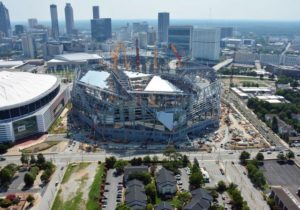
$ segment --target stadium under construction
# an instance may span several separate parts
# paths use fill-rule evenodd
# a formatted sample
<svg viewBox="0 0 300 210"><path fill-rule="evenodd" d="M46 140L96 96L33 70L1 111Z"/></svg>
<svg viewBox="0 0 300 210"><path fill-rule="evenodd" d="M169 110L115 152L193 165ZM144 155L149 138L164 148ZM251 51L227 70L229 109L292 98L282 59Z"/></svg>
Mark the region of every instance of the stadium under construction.
<svg viewBox="0 0 300 210"><path fill-rule="evenodd" d="M218 127L220 114L220 92L221 84L217 79L213 69L190 60L182 61L181 58L168 62L167 59L160 58L160 60L153 58L151 67L139 68L130 68L127 63L131 59L136 61L136 66L143 66L139 63L146 58L133 57L129 56L125 58L123 67L118 65L116 61L118 55L112 55L110 59L103 59L100 69L77 69L72 94L73 114L76 118L90 126L97 139L121 141L127 142L130 141L141 141L172 142L184 140L199 136L209 127Z"/></svg>

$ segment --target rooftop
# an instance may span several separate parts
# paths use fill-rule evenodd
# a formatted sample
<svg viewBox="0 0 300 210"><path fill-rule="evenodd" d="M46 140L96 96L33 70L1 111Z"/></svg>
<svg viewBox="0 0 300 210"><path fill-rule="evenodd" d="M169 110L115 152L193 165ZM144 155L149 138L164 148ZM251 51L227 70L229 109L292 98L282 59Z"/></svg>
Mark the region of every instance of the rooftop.
<svg viewBox="0 0 300 210"><path fill-rule="evenodd" d="M52 61L57 61L55 62L62 61L75 61L90 60L94 60L101 59L101 56L97 55L98 54L81 53L68 53L70 54L66 54L56 55Z"/></svg>
<svg viewBox="0 0 300 210"><path fill-rule="evenodd" d="M159 172L158 171L156 179L157 185L162 187L166 184L171 184L176 185L176 181L174 176L172 172L168 170L163 167L164 168L161 168Z"/></svg>
<svg viewBox="0 0 300 210"><path fill-rule="evenodd" d="M24 72L16 72L0 71L0 109L4 109L6 107L18 104L22 104L39 97L49 90L54 87L58 80L55 76L40 74L35 74Z"/></svg>

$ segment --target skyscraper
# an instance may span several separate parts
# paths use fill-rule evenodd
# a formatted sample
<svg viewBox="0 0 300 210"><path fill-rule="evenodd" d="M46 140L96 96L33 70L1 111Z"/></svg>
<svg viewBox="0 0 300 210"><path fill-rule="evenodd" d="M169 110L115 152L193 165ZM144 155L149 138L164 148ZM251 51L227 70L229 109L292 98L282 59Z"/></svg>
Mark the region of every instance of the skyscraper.
<svg viewBox="0 0 300 210"><path fill-rule="evenodd" d="M166 12L162 13L158 13L158 42L167 42L168 34L169 20L169 13L165 13Z"/></svg>
<svg viewBox="0 0 300 210"><path fill-rule="evenodd" d="M52 29L52 36L54 39L58 39L59 35L59 26L58 21L57 6L53 4L51 5L50 6L51 17Z"/></svg>
<svg viewBox="0 0 300 210"><path fill-rule="evenodd" d="M93 6L93 19L99 19L100 18L99 7L100 6Z"/></svg>
<svg viewBox="0 0 300 210"><path fill-rule="evenodd" d="M92 19L91 22L91 29L92 39L100 42L105 41L111 38L112 38L112 29L111 18L101 18L99 19Z"/></svg>
<svg viewBox="0 0 300 210"><path fill-rule="evenodd" d="M192 51L192 57L204 60L211 60L215 61L219 60L220 52L220 35L221 37L220 29L216 28L197 28L193 30Z"/></svg>
<svg viewBox="0 0 300 210"><path fill-rule="evenodd" d="M112 27L111 18L100 18L99 11L99 7L97 6L93 6L93 18L91 21L91 32L92 38L94 41L98 41L100 42L105 41L111 38L112 38Z"/></svg>
<svg viewBox="0 0 300 210"><path fill-rule="evenodd" d="M177 50L181 56L189 56L191 52L192 44L192 39L193 27L191 26L169 26L168 29L168 44L174 44Z"/></svg>
<svg viewBox="0 0 300 210"><path fill-rule="evenodd" d="M28 19L28 22L29 28L33 28L38 25L38 20L35 18L32 18Z"/></svg>
<svg viewBox="0 0 300 210"><path fill-rule="evenodd" d="M4 33L5 36L10 37L11 35L11 27L9 15L8 9L6 8L2 2L0 2L0 32Z"/></svg>
<svg viewBox="0 0 300 210"><path fill-rule="evenodd" d="M65 7L65 15L66 27L66 31L68 35L72 34L74 27L74 22L73 9L70 3L67 3Z"/></svg>
<svg viewBox="0 0 300 210"><path fill-rule="evenodd" d="M30 34L27 34L22 37L22 45L24 56L28 57L29 58L35 58L36 56L35 42L33 38Z"/></svg>

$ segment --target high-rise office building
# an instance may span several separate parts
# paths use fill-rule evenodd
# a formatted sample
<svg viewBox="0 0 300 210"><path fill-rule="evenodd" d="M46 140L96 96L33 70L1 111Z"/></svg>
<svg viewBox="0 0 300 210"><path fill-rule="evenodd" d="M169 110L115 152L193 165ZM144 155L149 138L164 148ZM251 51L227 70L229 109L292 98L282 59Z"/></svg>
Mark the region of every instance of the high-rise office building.
<svg viewBox="0 0 300 210"><path fill-rule="evenodd" d="M98 41L100 42L105 41L112 38L112 29L111 18L102 18L98 19L92 19L91 22L91 32L92 38L94 41Z"/></svg>
<svg viewBox="0 0 300 210"><path fill-rule="evenodd" d="M25 31L24 25L15 25L15 29L14 34L18 36L24 33Z"/></svg>
<svg viewBox="0 0 300 210"><path fill-rule="evenodd" d="M210 60L215 61L219 60L220 52L220 29L216 28L196 28L193 30L192 51L192 57L199 59L206 60Z"/></svg>
<svg viewBox="0 0 300 210"><path fill-rule="evenodd" d="M10 21L9 12L8 10L2 2L0 2L0 32L2 32L5 36L10 37L11 35L11 26Z"/></svg>
<svg viewBox="0 0 300 210"><path fill-rule="evenodd" d="M35 18L31 18L27 20L29 21L28 22L29 28L33 28L37 26L38 24L38 20Z"/></svg>
<svg viewBox="0 0 300 210"><path fill-rule="evenodd" d="M50 6L51 17L52 29L52 36L54 39L58 39L59 37L59 26L58 21L57 6L53 4L51 5Z"/></svg>
<svg viewBox="0 0 300 210"><path fill-rule="evenodd" d="M25 56L29 58L34 58L36 57L36 53L35 44L33 37L29 34L27 34L22 37L22 47L24 55Z"/></svg>
<svg viewBox="0 0 300 210"><path fill-rule="evenodd" d="M66 31L68 35L72 34L73 33L74 25L74 20L73 9L70 3L67 3L65 7L65 15L66 27Z"/></svg>
<svg viewBox="0 0 300 210"><path fill-rule="evenodd" d="M154 28L152 28L148 31L147 36L148 45L155 45L156 41L156 30L155 32Z"/></svg>
<svg viewBox="0 0 300 210"><path fill-rule="evenodd" d="M91 35L93 40L96 41L102 42L112 38L112 27L111 18L100 18L99 11L99 7L97 6L93 6L93 18L91 21Z"/></svg>
<svg viewBox="0 0 300 210"><path fill-rule="evenodd" d="M177 50L181 56L189 56L191 52L192 44L192 37L193 27L191 26L169 26L168 29L168 44L174 44Z"/></svg>
<svg viewBox="0 0 300 210"><path fill-rule="evenodd" d="M162 13L158 13L158 42L162 43L163 42L167 42L168 36L168 29L170 22L170 20L169 13L165 13L166 12Z"/></svg>
<svg viewBox="0 0 300 210"><path fill-rule="evenodd" d="M100 17L99 6L93 6L93 19L99 19Z"/></svg>

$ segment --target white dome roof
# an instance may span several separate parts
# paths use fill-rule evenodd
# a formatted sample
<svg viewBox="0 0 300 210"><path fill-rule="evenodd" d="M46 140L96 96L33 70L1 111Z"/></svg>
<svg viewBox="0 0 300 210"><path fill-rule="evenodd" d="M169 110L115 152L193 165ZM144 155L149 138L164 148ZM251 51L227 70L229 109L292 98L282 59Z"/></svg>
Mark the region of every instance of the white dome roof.
<svg viewBox="0 0 300 210"><path fill-rule="evenodd" d="M28 104L37 100L41 98L57 86L58 80L55 76L48 75L42 74L35 74L24 72L16 72L0 71L0 110L2 110Z"/></svg>

